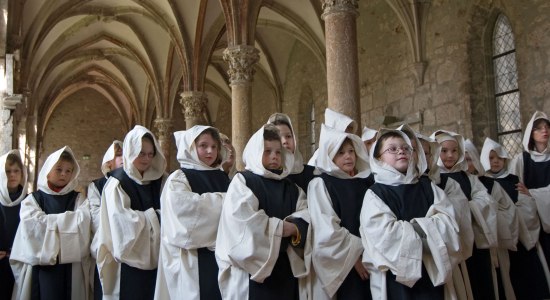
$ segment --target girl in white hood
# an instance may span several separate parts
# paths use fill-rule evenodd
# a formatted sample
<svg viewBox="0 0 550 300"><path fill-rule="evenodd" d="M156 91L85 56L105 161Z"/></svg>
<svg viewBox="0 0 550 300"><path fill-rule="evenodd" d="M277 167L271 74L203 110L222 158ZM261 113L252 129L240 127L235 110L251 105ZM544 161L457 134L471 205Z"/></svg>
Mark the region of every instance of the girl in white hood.
<svg viewBox="0 0 550 300"><path fill-rule="evenodd" d="M453 294L453 284L448 284L453 267L460 256L460 247L458 231L453 208L445 193L427 178L420 176L426 168L426 164L412 159L413 148L407 135L401 131L382 129L370 155L371 166L376 183L366 192L361 213L361 235L364 248L363 262L371 273L371 291L374 299L442 299Z"/></svg>
<svg viewBox="0 0 550 300"><path fill-rule="evenodd" d="M228 175L219 167L225 156L225 149L222 144L218 130L213 127L196 125L186 131L179 131L174 133L176 144L178 149L177 156L181 168L172 173L168 178L161 196L161 210L162 220L159 264L155 294L155 299L178 299L185 295L184 299L221 299L217 278L218 268L214 253L216 238L223 201L230 181Z"/></svg>
<svg viewBox="0 0 550 300"><path fill-rule="evenodd" d="M539 239L546 261L550 262L550 199L548 195L550 194L550 120L546 114L540 111L536 111L527 125L523 137L523 152L517 156L511 165L511 172L519 177L518 189L519 193L532 197L535 201L542 227Z"/></svg>
<svg viewBox="0 0 550 300"><path fill-rule="evenodd" d="M467 163L468 167L467 171L471 174L479 176L483 176L485 171L482 166L480 160L480 156L478 151L472 141L468 139L467 138L464 142L465 152L465 159Z"/></svg>
<svg viewBox="0 0 550 300"><path fill-rule="evenodd" d="M119 298L136 299L153 299L159 251L160 231L159 213L160 209L160 196L166 162L158 144L152 133L143 126L136 125L126 136L123 143L123 168L118 168L112 172L103 190L100 209L100 225L97 233L98 237L97 263L103 290L103 299L115 299Z"/></svg>
<svg viewBox="0 0 550 300"><path fill-rule="evenodd" d="M361 256L363 252L359 230L359 217L365 192L374 183L370 173L367 154L360 138L356 135L333 129L323 124L321 128L319 154L316 160L315 167L322 172L320 176L311 181L308 188L308 205L311 217L313 252L312 262L315 272L313 283L313 299L370 299L371 295L367 272L362 263Z"/></svg>
<svg viewBox="0 0 550 300"><path fill-rule="evenodd" d="M459 259L459 264L453 268L453 281L454 289L458 299L473 299L473 295L467 270L466 261L471 256L474 242L474 235L472 225L470 208L468 199L464 194L459 184L451 178L447 178L443 185L441 181L440 172L438 161L440 158L441 145L432 138L416 133L416 136L420 141L422 148L417 150L419 156L423 150L425 156L428 168L423 175L433 181L439 187L444 190L455 211L455 219L459 227L459 232L461 255Z"/></svg>
<svg viewBox="0 0 550 300"><path fill-rule="evenodd" d="M282 147L278 130L274 125L266 124L251 137L244 150L243 155L246 171L236 174L229 186L223 206L219 225L215 252L219 267L219 285L223 299L307 299L307 279L311 250L306 243L308 237L309 219L304 192L286 177L293 168L293 156Z"/></svg>
<svg viewBox="0 0 550 300"><path fill-rule="evenodd" d="M92 234L94 235L92 239L91 249L92 257L96 257L98 239L95 234L99 226L99 212L101 201L101 197L103 190L111 171L122 166L122 142L115 140L109 147L104 155L101 166L101 170L103 176L92 181L88 186L87 194L92 218ZM94 273L94 299L98 300L102 299L103 294L97 266L96 265Z"/></svg>
<svg viewBox="0 0 550 300"><path fill-rule="evenodd" d="M287 150L294 155L294 164L292 170L288 176L288 178L299 186L307 194L308 184L313 179L315 167L303 164L303 158L298 148L294 131L290 118L286 114L280 113L275 113L270 116L268 120L268 124L273 124L278 128L280 133L282 146Z"/></svg>
<svg viewBox="0 0 550 300"><path fill-rule="evenodd" d="M50 155L46 160L38 176L38 190L23 200L20 214L21 220L13 246L10 259L16 280L13 299L31 299L31 295L40 299L90 299L92 294L90 286L92 270L92 260L90 254L90 245L91 219L88 201L79 193L74 190L78 184L79 167L70 148L63 147Z"/></svg>
<svg viewBox="0 0 550 300"><path fill-rule="evenodd" d="M441 152L438 162L440 174L440 187L444 189L449 179L454 179L460 186L464 194L468 198L472 219L472 226L474 234L474 244L471 257L466 260L466 264L474 299L495 299L498 294L498 286L496 280L496 275L491 255L490 248L497 249L497 203L488 193L485 187L476 176L466 172L468 167L465 158L464 138L457 133L442 130L433 132L432 136L441 146Z"/></svg>
<svg viewBox="0 0 550 300"><path fill-rule="evenodd" d="M5 166L5 172L0 172L0 282L2 282L2 287L0 290L0 299L11 299L14 281L14 277L9 262L10 254L20 219L19 215L21 206L21 201L27 196L26 191L27 182L26 179L26 170L23 165L19 150L11 150L0 158L0 166Z"/></svg>
<svg viewBox="0 0 550 300"><path fill-rule="evenodd" d="M536 211L536 205L533 198L518 192L516 187L519 182L519 177L508 172L509 157L507 152L500 144L486 137L482 150L480 159L484 169L485 173L480 179L499 203L499 226L498 230L499 242L499 250L498 254L500 268L507 298L512 299L514 295L518 299L541 299L546 298L550 295L546 278L541 261L537 254L536 246L540 230L540 223ZM509 214L502 214L501 211L507 211Z"/></svg>

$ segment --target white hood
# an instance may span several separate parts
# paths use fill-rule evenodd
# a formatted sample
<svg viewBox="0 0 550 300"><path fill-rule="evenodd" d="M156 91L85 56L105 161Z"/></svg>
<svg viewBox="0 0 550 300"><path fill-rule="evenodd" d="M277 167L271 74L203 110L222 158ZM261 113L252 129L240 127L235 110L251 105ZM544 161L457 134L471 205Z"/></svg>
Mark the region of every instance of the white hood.
<svg viewBox="0 0 550 300"><path fill-rule="evenodd" d="M219 169L219 164L215 166L208 166L199 159L195 142L196 138L204 131L209 128L219 131L215 128L210 126L196 125L185 131L180 131L174 132L177 150L177 159L180 164L180 167L188 169L205 170L212 170ZM226 156L226 149L221 144L220 140L220 161L224 160Z"/></svg>
<svg viewBox="0 0 550 300"><path fill-rule="evenodd" d="M19 150L11 150L0 157L0 166L3 166L5 171L6 162L8 155L12 154L17 156L21 162L23 167L21 171L22 171L22 180L21 184L23 187L22 192L18 199L12 201L9 196L9 192L7 186L8 180L6 172L0 172L0 204L6 206L10 207L18 205L26 196L27 186L27 174L26 169Z"/></svg>
<svg viewBox="0 0 550 300"><path fill-rule="evenodd" d="M127 175L133 180L139 184L143 184L153 180L159 179L164 173L166 166L166 160L154 135L146 128L137 124L131 131L129 131L125 137L123 144L123 168ZM142 137L148 133L153 137L156 154L153 159L150 167L142 176L132 163L140 155L142 144Z"/></svg>
<svg viewBox="0 0 550 300"><path fill-rule="evenodd" d="M536 111L528 123L525 129L522 144L525 151L530 153L532 155L550 154L550 139L546 148L543 153L541 153L535 150L530 150L529 147L529 143L531 135L533 128L534 122L539 119L544 119L550 122L550 120L546 114L544 112Z"/></svg>
<svg viewBox="0 0 550 300"><path fill-rule="evenodd" d="M243 162L245 165L245 169L264 177L279 180L284 178L291 172L294 162L294 156L283 147L281 145L282 155L282 165L283 169L281 174L277 174L265 169L262 163L262 158L264 150L264 140L263 135L265 126L263 126L255 133L254 133L246 145L243 154Z"/></svg>
<svg viewBox="0 0 550 300"><path fill-rule="evenodd" d="M430 138L434 139L440 144L447 140L454 140L457 142L459 151L459 157L456 164L450 169L446 168L443 163L439 155L437 164L438 164L441 173L451 173L461 171L467 171L468 167L467 163L465 160L465 155L464 138L460 135L456 133L449 131L442 130L438 130L431 135Z"/></svg>
<svg viewBox="0 0 550 300"><path fill-rule="evenodd" d="M416 133L416 137L420 140L424 140L424 141L428 142L430 149L430 157L426 158L427 167L429 170L428 175L431 180L438 183L440 179L438 162L441 149L441 145L433 139L427 136L423 135L419 133Z"/></svg>
<svg viewBox="0 0 550 300"><path fill-rule="evenodd" d="M428 164L427 166L427 161L425 156L423 155L424 151L423 147L418 137L417 136L415 131L407 124L403 124L396 129L399 130L405 133L409 138L409 136L413 137L415 142L417 146L414 150L417 154L418 160L416 163L418 171L420 175L424 173L426 171ZM414 154L413 152L413 156L414 158Z"/></svg>
<svg viewBox="0 0 550 300"><path fill-rule="evenodd" d="M39 189L48 194L55 195L64 195L74 190L78 185L78 176L80 172L80 168L76 159L71 149L67 145L49 155L41 169L38 178L37 184ZM70 154L74 161L74 167L73 171L72 176L69 182L61 191L58 192L52 191L48 185L47 176L52 169L59 160L60 157L63 152L66 152Z"/></svg>
<svg viewBox="0 0 550 300"><path fill-rule="evenodd" d="M504 147L495 141L489 138L486 138L484 142L480 158L481 163L485 171L489 171L491 169L489 157L491 151L495 151L497 155L501 158L507 159L506 160L505 169L507 166L507 162L508 162L510 158L508 153Z"/></svg>
<svg viewBox="0 0 550 300"><path fill-rule="evenodd" d="M290 126L290 130L292 131L294 141L295 149L293 155L294 153L294 164L290 173L291 174L301 174L304 168L303 157L300 151L299 152L298 143L296 137L296 133L293 126L290 118L288 115L281 113L275 113L270 116L268 120L267 124L273 124L273 121L274 123L276 117L283 118L287 121Z"/></svg>
<svg viewBox="0 0 550 300"><path fill-rule="evenodd" d="M354 120L347 116L343 114L330 109L326 107L325 114L325 120L324 124L327 126L337 130L344 131L346 130L348 126L352 125L353 129L353 134L356 134L358 125Z"/></svg>
<svg viewBox="0 0 550 300"><path fill-rule="evenodd" d="M371 172L365 147L361 140L357 135L345 132L326 126L322 123L321 128L318 153L314 166L322 172L341 179L352 178L365 178L369 176ZM334 158L346 138L350 139L353 145L356 155L356 162L355 167L357 171L356 175L352 177L337 166L333 161Z"/></svg>
<svg viewBox="0 0 550 300"><path fill-rule="evenodd" d="M485 172L485 170L482 165L480 161L480 156L478 151L472 141L468 139L467 138L464 142L465 152L468 153L471 159L474 166L478 173L478 176L483 176Z"/></svg>
<svg viewBox="0 0 550 300"><path fill-rule="evenodd" d="M362 141L366 141L370 140L375 137L378 132L377 130L372 129L365 126L363 129L361 137Z"/></svg>
<svg viewBox="0 0 550 300"><path fill-rule="evenodd" d="M102 173L106 176L108 172L112 171L110 168L108 163L114 159L116 154L115 149L115 145L118 145L122 150L123 146L123 144L120 140L115 140L110 146L104 155L102 162L101 169Z"/></svg>
<svg viewBox="0 0 550 300"><path fill-rule="evenodd" d="M380 141L380 137L389 132L394 132L400 135L408 145L412 148L410 140L405 133L400 130L396 130L381 128L378 134L377 140L372 147L373 151L370 151L370 157L371 169L374 174L374 178L376 183L395 186L395 185L415 183L419 175L417 171L418 166L415 163L414 159L410 158L406 175L397 170L393 167L379 159L375 157L374 150Z"/></svg>

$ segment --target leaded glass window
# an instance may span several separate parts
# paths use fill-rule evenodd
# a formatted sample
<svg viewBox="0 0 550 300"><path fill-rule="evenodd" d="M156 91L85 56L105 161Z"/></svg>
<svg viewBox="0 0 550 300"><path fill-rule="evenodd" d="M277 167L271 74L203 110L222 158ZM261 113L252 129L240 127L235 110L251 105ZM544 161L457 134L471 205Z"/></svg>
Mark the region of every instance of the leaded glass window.
<svg viewBox="0 0 550 300"><path fill-rule="evenodd" d="M495 93L497 126L497 130L499 142L504 146L513 158L522 151L521 142L521 127L520 102L520 93L518 85L518 74L517 72L515 44L513 32L509 21L505 16L501 14L496 21L493 34L493 66L495 82Z"/></svg>

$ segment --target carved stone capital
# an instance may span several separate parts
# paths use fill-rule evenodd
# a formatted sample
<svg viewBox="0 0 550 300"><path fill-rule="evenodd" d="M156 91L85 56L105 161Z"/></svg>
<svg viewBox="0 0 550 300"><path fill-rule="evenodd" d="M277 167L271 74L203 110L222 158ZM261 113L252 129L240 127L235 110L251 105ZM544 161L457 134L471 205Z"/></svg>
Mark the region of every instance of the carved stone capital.
<svg viewBox="0 0 550 300"><path fill-rule="evenodd" d="M154 125L158 132L157 136L160 140L164 140L168 138L172 133L172 129L174 125L174 123L172 119L166 118L158 118L154 120Z"/></svg>
<svg viewBox="0 0 550 300"><path fill-rule="evenodd" d="M180 103L183 107L183 113L186 119L193 119L201 116L205 111L206 105L208 101L206 94L204 92L192 91L181 92L180 97L181 95Z"/></svg>
<svg viewBox="0 0 550 300"><path fill-rule="evenodd" d="M359 15L358 8L358 0L322 0L322 6L323 12L321 16L323 20L329 15L335 13L344 13L353 14L357 17Z"/></svg>
<svg viewBox="0 0 550 300"><path fill-rule="evenodd" d="M230 77L230 81L231 85L240 84L248 84L253 81L254 70L254 66L259 60L259 50L252 46L244 45L239 45L226 48L223 53L223 59L228 62L229 66L228 74Z"/></svg>

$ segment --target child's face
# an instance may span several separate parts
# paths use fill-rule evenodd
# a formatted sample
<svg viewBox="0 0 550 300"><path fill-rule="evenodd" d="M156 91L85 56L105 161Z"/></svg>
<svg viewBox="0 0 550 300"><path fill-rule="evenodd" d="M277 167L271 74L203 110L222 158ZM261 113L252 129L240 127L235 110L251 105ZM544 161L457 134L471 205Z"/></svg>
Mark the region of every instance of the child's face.
<svg viewBox="0 0 550 300"><path fill-rule="evenodd" d="M214 139L211 134L206 133L199 135L195 142L197 149L197 153L199 160L208 166L212 166L216 161L218 156L219 148L218 143Z"/></svg>
<svg viewBox="0 0 550 300"><path fill-rule="evenodd" d="M368 152L370 152L372 146L376 140L376 139L374 136L372 139L364 141L364 144L367 149Z"/></svg>
<svg viewBox="0 0 550 300"><path fill-rule="evenodd" d="M452 140L448 140L441 143L441 150L440 157L444 165L447 169L451 169L457 162L459 158L459 153L458 144L456 141Z"/></svg>
<svg viewBox="0 0 550 300"><path fill-rule="evenodd" d="M468 152L466 152L465 155L465 159L468 165L468 169L467 172L471 174L476 174L477 172L476 168L475 167L472 159Z"/></svg>
<svg viewBox="0 0 550 300"><path fill-rule="evenodd" d="M431 157L431 151L430 144L427 142L429 141L421 140L421 144L423 148L424 154L427 161L429 161Z"/></svg>
<svg viewBox="0 0 550 300"><path fill-rule="evenodd" d="M380 149L379 159L384 162L391 166L400 172L404 174L407 172L408 167L411 156L412 150L410 146L406 143L404 139L396 137L390 137L383 141L383 145Z"/></svg>
<svg viewBox="0 0 550 300"><path fill-rule="evenodd" d="M491 149L489 156L490 165L491 169L490 168L491 172L496 173L500 172L504 167L505 163L505 159L498 156L496 152L492 150Z"/></svg>
<svg viewBox="0 0 550 300"><path fill-rule="evenodd" d="M133 164L140 173L143 173L150 168L153 159L155 155L154 146L149 140L144 138L143 140L142 138L142 147L140 152L138 156L133 162Z"/></svg>
<svg viewBox="0 0 550 300"><path fill-rule="evenodd" d="M70 181L72 177L73 173L74 167L73 163L66 161L58 161L47 175L47 179L49 183L55 187L61 188L67 185Z"/></svg>
<svg viewBox="0 0 550 300"><path fill-rule="evenodd" d="M532 131L532 135L531 136L536 143L548 143L550 131L550 124L543 119L538 119L540 120L535 121Z"/></svg>
<svg viewBox="0 0 550 300"><path fill-rule="evenodd" d="M344 142L334 157L333 162L343 171L352 176L354 175L355 169L356 159L356 155L355 150L351 143L347 142Z"/></svg>
<svg viewBox="0 0 550 300"><path fill-rule="evenodd" d="M280 140L274 141L270 141L264 140L264 151L262 157L262 164L264 168L273 170L277 170L281 168L282 155L281 150L282 152L282 146Z"/></svg>
<svg viewBox="0 0 550 300"><path fill-rule="evenodd" d="M21 184L22 176L22 171L18 164L14 163L15 164L7 165L6 163L5 170L8 182L7 183L8 191L12 192L17 190L18 186Z"/></svg>
<svg viewBox="0 0 550 300"><path fill-rule="evenodd" d="M279 125L275 125L279 130L282 146L289 151L289 152L294 153L295 149L294 137L292 132L288 126L283 124Z"/></svg>

